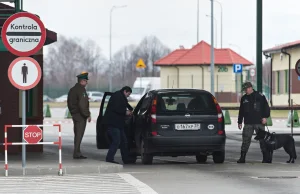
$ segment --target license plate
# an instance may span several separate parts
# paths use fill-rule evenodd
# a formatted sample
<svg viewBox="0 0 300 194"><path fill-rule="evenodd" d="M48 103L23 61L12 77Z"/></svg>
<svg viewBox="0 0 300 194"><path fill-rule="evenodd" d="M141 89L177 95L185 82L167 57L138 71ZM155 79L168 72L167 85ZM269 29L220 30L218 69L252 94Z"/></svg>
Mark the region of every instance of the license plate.
<svg viewBox="0 0 300 194"><path fill-rule="evenodd" d="M175 124L175 129L178 130L199 130L200 128L200 124Z"/></svg>

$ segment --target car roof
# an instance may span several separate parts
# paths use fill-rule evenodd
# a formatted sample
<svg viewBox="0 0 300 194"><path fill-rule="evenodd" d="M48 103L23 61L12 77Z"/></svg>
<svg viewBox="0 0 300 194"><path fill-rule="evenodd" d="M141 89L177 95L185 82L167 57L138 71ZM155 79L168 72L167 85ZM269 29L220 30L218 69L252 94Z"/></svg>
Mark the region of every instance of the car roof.
<svg viewBox="0 0 300 194"><path fill-rule="evenodd" d="M150 90L155 93L160 93L175 92L195 92L204 93L208 93L212 94L211 93L205 90L199 89L184 88L174 89L167 88L165 89L158 89Z"/></svg>

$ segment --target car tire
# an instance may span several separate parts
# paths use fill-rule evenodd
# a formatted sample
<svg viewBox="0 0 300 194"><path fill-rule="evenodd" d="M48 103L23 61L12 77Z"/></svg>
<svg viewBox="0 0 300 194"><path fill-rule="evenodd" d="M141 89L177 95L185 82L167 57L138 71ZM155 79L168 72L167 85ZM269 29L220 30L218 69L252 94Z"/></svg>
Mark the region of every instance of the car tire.
<svg viewBox="0 0 300 194"><path fill-rule="evenodd" d="M197 154L196 157L197 162L200 163L205 163L207 160L207 155Z"/></svg>
<svg viewBox="0 0 300 194"><path fill-rule="evenodd" d="M224 163L225 159L225 151L216 151L218 152L214 152L213 155L213 159L214 163Z"/></svg>
<svg viewBox="0 0 300 194"><path fill-rule="evenodd" d="M141 140L141 146L140 148L141 152L140 150L142 164L147 165L152 164L153 160L153 155L145 153L144 150L144 142L145 141Z"/></svg>

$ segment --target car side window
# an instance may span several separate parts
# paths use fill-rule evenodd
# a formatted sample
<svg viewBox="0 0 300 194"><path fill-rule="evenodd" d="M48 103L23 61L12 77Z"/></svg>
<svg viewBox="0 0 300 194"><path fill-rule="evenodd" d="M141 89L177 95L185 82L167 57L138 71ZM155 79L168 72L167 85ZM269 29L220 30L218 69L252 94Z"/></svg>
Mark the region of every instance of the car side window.
<svg viewBox="0 0 300 194"><path fill-rule="evenodd" d="M151 103L152 98L152 94L151 93L147 93L143 101L140 109L138 113L138 114L142 114L146 111L147 111Z"/></svg>

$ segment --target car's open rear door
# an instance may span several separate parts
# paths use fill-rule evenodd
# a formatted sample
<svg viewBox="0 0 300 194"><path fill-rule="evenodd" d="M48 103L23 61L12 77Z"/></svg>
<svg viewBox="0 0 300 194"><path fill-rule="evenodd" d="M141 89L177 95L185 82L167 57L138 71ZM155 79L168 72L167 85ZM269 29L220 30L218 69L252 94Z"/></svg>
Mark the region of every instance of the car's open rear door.
<svg viewBox="0 0 300 194"><path fill-rule="evenodd" d="M109 148L108 137L107 135L105 126L102 123L102 119L104 115L108 101L108 100L111 96L114 93L109 92L105 92L101 102L99 113L97 120L96 127L96 138L97 148L100 149L107 149Z"/></svg>

